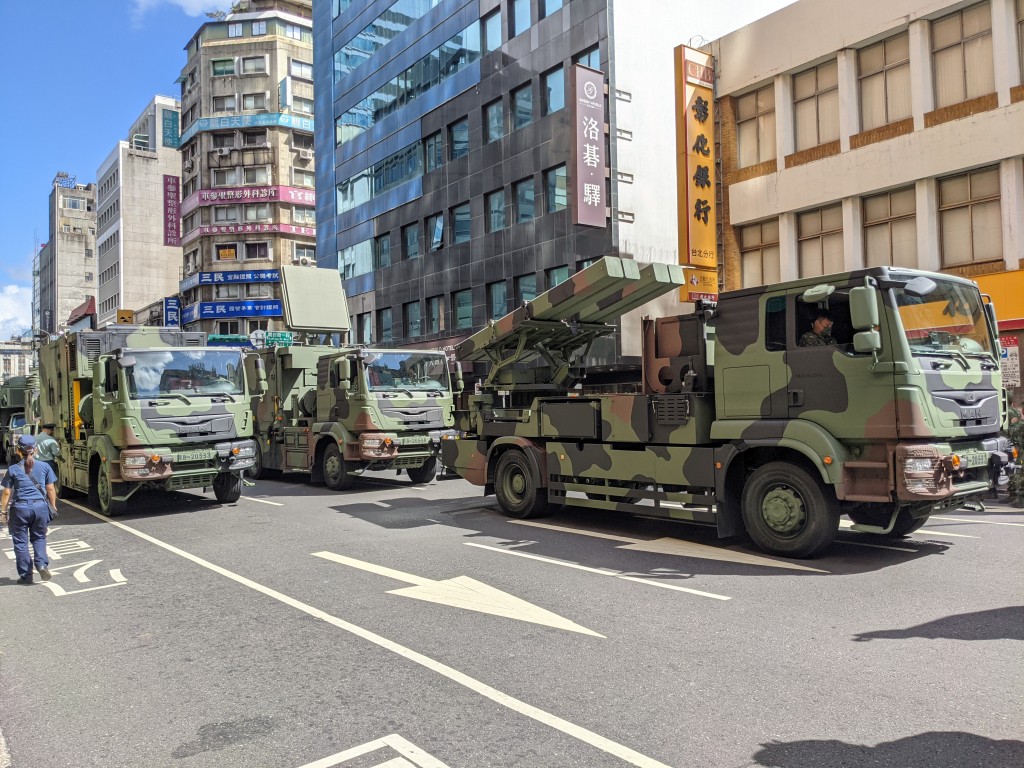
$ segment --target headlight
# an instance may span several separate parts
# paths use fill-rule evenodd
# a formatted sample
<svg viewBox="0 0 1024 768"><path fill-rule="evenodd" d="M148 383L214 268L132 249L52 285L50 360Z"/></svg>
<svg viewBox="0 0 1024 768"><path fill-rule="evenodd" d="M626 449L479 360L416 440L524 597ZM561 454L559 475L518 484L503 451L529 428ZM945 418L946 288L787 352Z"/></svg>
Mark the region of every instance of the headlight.
<svg viewBox="0 0 1024 768"><path fill-rule="evenodd" d="M380 448L383 444L384 441L383 438L377 437L362 437L361 442L364 447L373 449Z"/></svg>
<svg viewBox="0 0 1024 768"><path fill-rule="evenodd" d="M913 458L911 459L906 459L904 468L906 473L920 473L933 471L933 460L929 458Z"/></svg>
<svg viewBox="0 0 1024 768"><path fill-rule="evenodd" d="M146 465L148 461L148 458L144 456L127 456L122 459L122 465L128 467L142 467Z"/></svg>
<svg viewBox="0 0 1024 768"><path fill-rule="evenodd" d="M239 458L251 458L255 456L255 447L251 444L246 443L238 446L234 449L236 451L235 455Z"/></svg>

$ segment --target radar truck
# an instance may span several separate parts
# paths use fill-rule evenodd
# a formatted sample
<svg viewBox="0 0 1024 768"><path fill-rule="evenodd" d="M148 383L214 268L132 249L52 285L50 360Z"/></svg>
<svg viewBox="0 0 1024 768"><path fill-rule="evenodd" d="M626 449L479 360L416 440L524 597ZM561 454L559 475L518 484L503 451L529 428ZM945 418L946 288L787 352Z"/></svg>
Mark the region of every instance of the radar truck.
<svg viewBox="0 0 1024 768"><path fill-rule="evenodd" d="M212 487L219 502L236 502L242 491L242 472L253 465L255 452L245 370L241 350L206 347L206 333L154 327L112 326L102 330L73 332L50 341L40 349L40 403L43 422L53 422L61 451L57 461L60 490L84 492L103 515L123 514L133 496L142 489L175 490Z"/></svg>
<svg viewBox="0 0 1024 768"><path fill-rule="evenodd" d="M13 446L31 415L31 381L35 377L16 376L10 378L0 386L0 451L5 462L10 464L14 458L13 451Z"/></svg>
<svg viewBox="0 0 1024 768"><path fill-rule="evenodd" d="M444 352L409 349L386 349L319 343L335 337L339 340L349 332L348 310L339 272L284 266L281 270L283 302L287 326L312 344L291 344L247 352L247 364L253 372L261 368L266 371L267 393L254 393L253 408L258 448L251 475L258 477L279 471L309 473L313 482L322 482L334 490L347 490L364 470L404 470L413 483L426 483L435 477L441 439L454 435L453 378ZM455 378L455 387L461 387L461 378Z"/></svg>
<svg viewBox="0 0 1024 768"><path fill-rule="evenodd" d="M682 267L605 257L456 346L457 359L488 366L478 394L458 414L463 438L442 444L444 464L492 494L507 515L526 519L563 504L709 524L723 537L746 533L763 550L780 556L812 557L830 546L844 513L859 531L902 536L922 526L933 511L962 505L988 491L1013 450L1000 432L1006 415L994 307L971 280L886 266L723 293L714 308L699 305L693 314L642 320L642 358L636 379L611 391L594 392L580 364L593 340L614 332L616 317L684 284ZM798 343L821 307L831 311L834 344L803 347Z"/></svg>

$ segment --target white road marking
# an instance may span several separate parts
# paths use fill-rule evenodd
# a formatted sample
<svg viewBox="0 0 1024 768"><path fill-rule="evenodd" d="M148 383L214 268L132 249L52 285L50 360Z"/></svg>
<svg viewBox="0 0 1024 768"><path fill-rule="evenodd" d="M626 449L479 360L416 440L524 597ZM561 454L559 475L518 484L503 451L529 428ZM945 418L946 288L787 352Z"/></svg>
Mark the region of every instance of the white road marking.
<svg viewBox="0 0 1024 768"><path fill-rule="evenodd" d="M49 582L41 582L41 585L49 589L58 597L77 594L110 588L124 585L127 582L119 582L92 587L76 590L67 591L50 580Z"/></svg>
<svg viewBox="0 0 1024 768"><path fill-rule="evenodd" d="M916 532L915 532L917 536L933 536L944 537L965 538L980 539L981 537L977 536L939 531L935 530L934 526L924 526Z"/></svg>
<svg viewBox="0 0 1024 768"><path fill-rule="evenodd" d="M1024 527L1024 523L1015 523L999 521L993 521L977 519L970 519L956 518L941 516L941 517L932 515L929 519L938 520L959 522L989 524L1019 527Z"/></svg>
<svg viewBox="0 0 1024 768"><path fill-rule="evenodd" d="M113 526L274 600L314 617L438 674L467 689L506 708L618 758L638 768L672 768L670 766L505 693L447 665L389 639L246 578L117 521L103 517L74 502L65 502L102 522Z"/></svg>
<svg viewBox="0 0 1024 768"><path fill-rule="evenodd" d="M285 505L284 504L256 497L250 496L243 496L244 499L257 502L280 507Z"/></svg>
<svg viewBox="0 0 1024 768"><path fill-rule="evenodd" d="M663 538L655 540L645 540L532 521L511 520L508 522L563 532L622 542L627 545L618 548L686 557L731 562L759 566L824 573L829 573L823 570L800 565L743 552L670 538Z"/></svg>
<svg viewBox="0 0 1024 768"><path fill-rule="evenodd" d="M328 552L316 552L313 556L409 583L415 586L390 591L389 594L397 595L552 627L602 638L603 636L554 613L466 576L461 576L445 580L435 581L381 566Z"/></svg>
<svg viewBox="0 0 1024 768"><path fill-rule="evenodd" d="M379 765L374 768L391 768L391 766L415 766L419 768L449 768L445 764L428 754L397 734L393 734L300 767L301 768L332 768L342 762L356 758L384 748L389 748L401 754L402 758L395 758L401 762L390 761Z"/></svg>
<svg viewBox="0 0 1024 768"><path fill-rule="evenodd" d="M391 504L381 501L370 501L369 503L373 505L379 506L385 508L392 508Z"/></svg>
<svg viewBox="0 0 1024 768"><path fill-rule="evenodd" d="M921 530L927 529L932 536L943 536L963 538L979 538L981 537L962 534L949 533L934 531L934 526L924 525ZM840 528L844 530L850 530L855 523L845 519L840 521ZM866 535L872 535L859 531L850 531L848 532ZM933 517L929 519L938 519Z"/></svg>
<svg viewBox="0 0 1024 768"><path fill-rule="evenodd" d="M598 569L560 560L523 552L511 551L507 549L474 543L464 542L466 546L469 546L539 561L602 575L678 591L725 601L732 599L730 597L683 587L676 585L643 578L625 575L624 573L608 569Z"/></svg>
<svg viewBox="0 0 1024 768"><path fill-rule="evenodd" d="M113 569L109 572L112 578L115 582L120 582L122 583L127 581L125 577L121 573L120 569Z"/></svg>

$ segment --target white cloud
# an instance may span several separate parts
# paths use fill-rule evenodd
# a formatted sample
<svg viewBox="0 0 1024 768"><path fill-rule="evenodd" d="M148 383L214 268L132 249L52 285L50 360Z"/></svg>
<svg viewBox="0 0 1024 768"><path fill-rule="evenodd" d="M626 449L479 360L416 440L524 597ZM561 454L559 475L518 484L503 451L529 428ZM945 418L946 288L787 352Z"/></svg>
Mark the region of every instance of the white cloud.
<svg viewBox="0 0 1024 768"><path fill-rule="evenodd" d="M24 331L31 328L32 322L31 312L32 296L32 290L30 286L14 285L8 285L0 289L0 340L8 340L13 335L19 335Z"/></svg>

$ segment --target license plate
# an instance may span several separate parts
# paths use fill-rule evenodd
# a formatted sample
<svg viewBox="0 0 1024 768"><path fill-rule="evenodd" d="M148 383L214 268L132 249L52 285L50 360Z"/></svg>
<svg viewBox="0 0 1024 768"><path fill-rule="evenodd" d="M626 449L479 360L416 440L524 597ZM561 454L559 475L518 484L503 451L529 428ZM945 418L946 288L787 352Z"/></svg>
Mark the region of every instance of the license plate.
<svg viewBox="0 0 1024 768"><path fill-rule="evenodd" d="M965 463L968 468L974 468L987 465L989 461L989 456L985 453L971 453L964 456Z"/></svg>
<svg viewBox="0 0 1024 768"><path fill-rule="evenodd" d="M188 462L205 461L213 458L216 454L215 450L205 449L201 450L194 450L177 453L174 459L178 462Z"/></svg>

